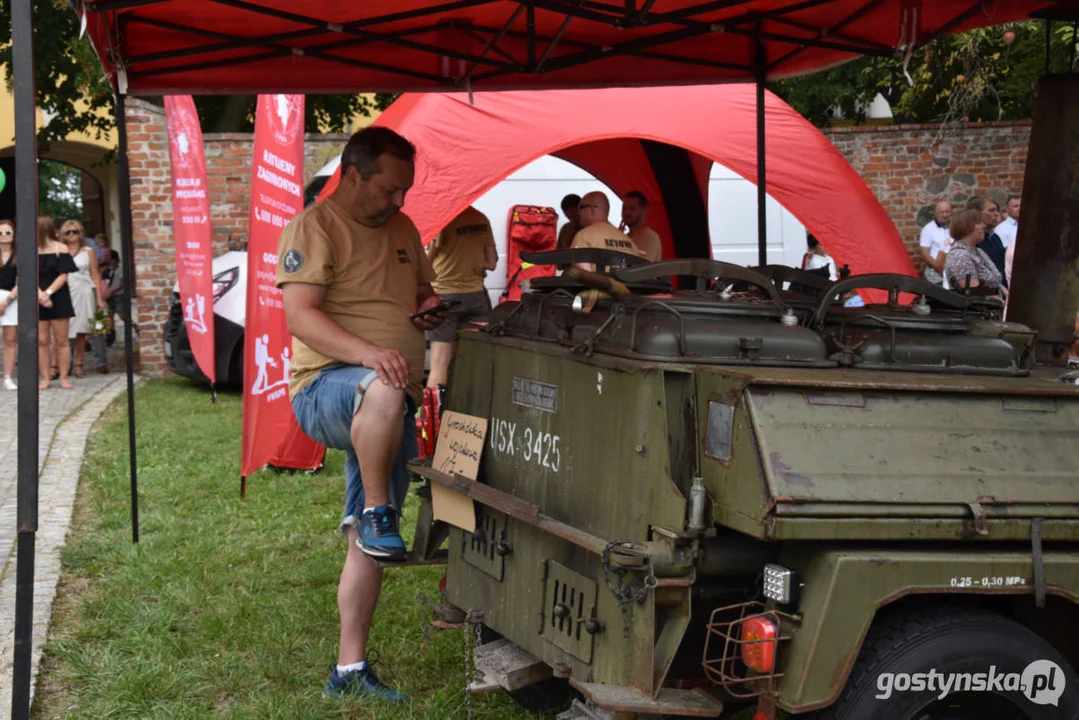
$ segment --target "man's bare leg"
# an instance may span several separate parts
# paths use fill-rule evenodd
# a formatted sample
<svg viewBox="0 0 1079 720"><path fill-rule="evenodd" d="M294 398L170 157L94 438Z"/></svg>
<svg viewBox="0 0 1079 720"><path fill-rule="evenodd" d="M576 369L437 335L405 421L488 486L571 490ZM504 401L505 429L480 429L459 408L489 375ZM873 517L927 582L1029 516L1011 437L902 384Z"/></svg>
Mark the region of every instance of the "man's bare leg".
<svg viewBox="0 0 1079 720"><path fill-rule="evenodd" d="M430 369L427 382L427 387L431 388L447 384L448 380L449 367L455 353L456 343L436 342L432 341L430 345Z"/></svg>
<svg viewBox="0 0 1079 720"><path fill-rule="evenodd" d="M390 504L389 491L390 476L402 439L403 426L404 390L395 389L376 379L365 392L359 410L354 417L351 426L351 440L358 459L364 489L365 509Z"/></svg>
<svg viewBox="0 0 1079 720"><path fill-rule="evenodd" d="M355 528L347 528L348 552L340 580L338 592L338 605L341 623L338 665L343 666L358 663L365 660L368 636L381 588L383 572L376 562L357 547L356 542L357 532Z"/></svg>

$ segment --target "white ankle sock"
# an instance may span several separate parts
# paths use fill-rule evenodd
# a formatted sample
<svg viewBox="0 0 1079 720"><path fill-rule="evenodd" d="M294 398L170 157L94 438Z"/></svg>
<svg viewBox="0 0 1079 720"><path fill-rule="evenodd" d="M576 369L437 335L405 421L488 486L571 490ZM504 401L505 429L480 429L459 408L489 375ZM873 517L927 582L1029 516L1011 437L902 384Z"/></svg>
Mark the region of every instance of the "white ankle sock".
<svg viewBox="0 0 1079 720"><path fill-rule="evenodd" d="M358 671L364 669L366 665L365 660L360 662L351 664L342 666L343 665L337 665L337 671L339 675L352 671Z"/></svg>

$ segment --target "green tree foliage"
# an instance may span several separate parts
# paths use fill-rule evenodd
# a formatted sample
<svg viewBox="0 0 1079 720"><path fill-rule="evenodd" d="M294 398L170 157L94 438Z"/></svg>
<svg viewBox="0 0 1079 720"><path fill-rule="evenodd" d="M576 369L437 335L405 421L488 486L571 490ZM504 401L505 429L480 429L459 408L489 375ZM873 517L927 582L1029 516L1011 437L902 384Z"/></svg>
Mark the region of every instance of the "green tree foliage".
<svg viewBox="0 0 1079 720"><path fill-rule="evenodd" d="M39 213L53 218L59 223L69 218L82 219L83 202L82 191L82 171L65 163L44 159L38 164Z"/></svg>
<svg viewBox="0 0 1079 720"><path fill-rule="evenodd" d="M39 130L38 140L44 148L50 142L62 140L72 132L82 132L101 138L114 127L112 90L87 37L79 38L80 19L65 0L34 0L34 36L37 104L48 120ZM349 124L358 113L369 117L388 106L396 96L388 93L373 96L353 95L307 95L305 129L310 132L349 130ZM248 132L252 131L256 96L203 96L195 98L205 132ZM12 86L10 2L0 2L0 64L4 65L8 88ZM0 143L8 143L12 138L0 138Z"/></svg>
<svg viewBox="0 0 1079 720"><path fill-rule="evenodd" d="M79 18L63 0L36 0L33 4L35 61L37 106L42 110L47 120L39 129L38 140L44 148L50 142L62 140L70 133L82 132L98 138L103 137L114 124L110 112L100 113L95 111L112 109L112 94L88 38L79 39ZM9 2L0 2L0 64L4 64L6 81L10 90L13 79L11 61L11 11ZM9 143L12 138L0 138L0 142Z"/></svg>
<svg viewBox="0 0 1079 720"><path fill-rule="evenodd" d="M865 108L879 92L890 103L896 123L945 123L1027 119L1032 116L1036 80L1046 70L1045 23L1030 21L1002 27L983 28L941 38L915 49L905 67L903 57L861 57L829 71L776 83L770 88L817 126L829 125L837 108L848 121L865 122ZM1070 25L1050 35L1050 69L1057 73L1075 64L1075 36Z"/></svg>

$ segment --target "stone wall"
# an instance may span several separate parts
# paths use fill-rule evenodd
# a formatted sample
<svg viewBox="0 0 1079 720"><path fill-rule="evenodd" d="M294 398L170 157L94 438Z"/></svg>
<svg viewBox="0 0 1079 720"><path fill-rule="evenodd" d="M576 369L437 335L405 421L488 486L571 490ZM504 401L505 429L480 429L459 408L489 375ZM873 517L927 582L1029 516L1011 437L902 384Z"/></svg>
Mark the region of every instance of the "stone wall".
<svg viewBox="0 0 1079 720"><path fill-rule="evenodd" d="M1030 127L1029 123L972 124L942 135L938 126L913 126L834 128L825 134L867 182L889 214L915 259L919 227L930 219L934 202L945 197L959 203L976 194L994 194L1002 204L1006 194L1021 191ZM176 277L172 228L169 168L164 111L141 100L128 102L127 112L137 290L136 317L139 328L143 372L160 375L166 368L161 338ZM240 248L246 241L252 136L248 134L208 134L204 136L215 256L228 250L230 240ZM338 135L308 135L305 140L305 182L342 149L348 136Z"/></svg>
<svg viewBox="0 0 1079 720"><path fill-rule="evenodd" d="M168 151L164 111L160 108L141 100L128 100L126 112L128 126L133 234L137 286L134 312L139 329L140 353L143 372L160 375L166 368L163 347L163 330L176 277ZM230 240L238 249L246 244L253 135L238 134L205 134L204 140L207 163L207 180L213 232L213 255L228 251ZM345 134L306 135L305 142L305 183L330 159L341 152L347 139Z"/></svg>
<svg viewBox="0 0 1079 720"><path fill-rule="evenodd" d="M931 219L935 202L946 198L958 205L977 195L992 195L1003 208L1008 195L1021 193L1031 126L1028 122L975 123L945 132L935 125L868 126L830 129L825 134L862 176L890 216L920 268L917 247L920 228Z"/></svg>

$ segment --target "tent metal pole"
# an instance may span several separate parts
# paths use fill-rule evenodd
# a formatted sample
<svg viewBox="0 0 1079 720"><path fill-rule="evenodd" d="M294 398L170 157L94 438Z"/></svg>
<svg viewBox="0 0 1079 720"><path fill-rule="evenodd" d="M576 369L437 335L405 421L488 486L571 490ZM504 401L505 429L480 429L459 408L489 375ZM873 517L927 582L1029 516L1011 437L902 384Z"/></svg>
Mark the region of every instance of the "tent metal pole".
<svg viewBox="0 0 1079 720"><path fill-rule="evenodd" d="M756 104L757 164L758 168L757 183L758 244L758 263L761 267L767 264L767 203L765 133L765 88L767 65L763 42L758 38L756 45L755 69L756 73ZM759 21L756 29L761 30Z"/></svg>
<svg viewBox="0 0 1079 720"><path fill-rule="evenodd" d="M18 316L17 480L16 576L14 650L12 677L11 717L18 720L29 718L30 713L36 530L38 525L39 403L37 359L38 347L38 280L37 276L38 256L36 232L37 212L37 161L35 79L32 8L32 0L12 0L11 11L13 85L15 105L15 135L22 140L15 145L16 239L16 263L21 270L17 278Z"/></svg>
<svg viewBox="0 0 1079 720"><path fill-rule="evenodd" d="M115 110L118 135L118 181L122 259L125 288L123 303L126 316L124 326L128 416L130 477L132 537L133 544L139 542L137 457L136 452L136 424L134 390L134 359L133 328L135 319L132 311L136 286L132 226L125 95L117 93L115 100Z"/></svg>

